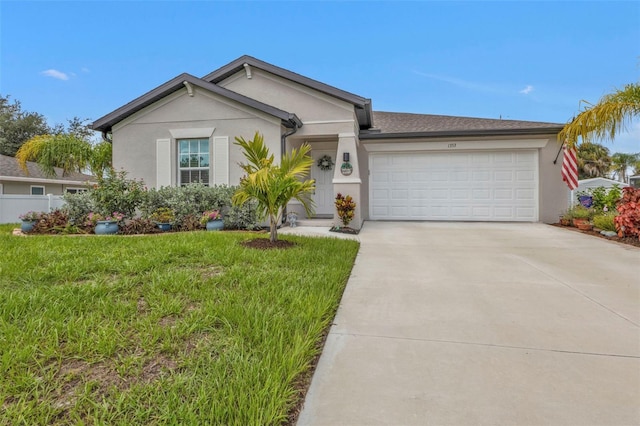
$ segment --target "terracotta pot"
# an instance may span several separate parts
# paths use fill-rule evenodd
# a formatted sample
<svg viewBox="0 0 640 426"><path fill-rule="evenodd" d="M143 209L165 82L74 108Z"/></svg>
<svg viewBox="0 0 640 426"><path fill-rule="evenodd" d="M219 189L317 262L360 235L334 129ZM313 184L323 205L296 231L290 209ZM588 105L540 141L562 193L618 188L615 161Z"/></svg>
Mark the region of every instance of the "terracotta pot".
<svg viewBox="0 0 640 426"><path fill-rule="evenodd" d="M590 230L593 228L593 224L592 226L588 221L586 222L581 222L577 224L578 229L583 230Z"/></svg>
<svg viewBox="0 0 640 426"><path fill-rule="evenodd" d="M580 224L589 224L589 219L583 218L574 218L573 221L573 226L580 228Z"/></svg>

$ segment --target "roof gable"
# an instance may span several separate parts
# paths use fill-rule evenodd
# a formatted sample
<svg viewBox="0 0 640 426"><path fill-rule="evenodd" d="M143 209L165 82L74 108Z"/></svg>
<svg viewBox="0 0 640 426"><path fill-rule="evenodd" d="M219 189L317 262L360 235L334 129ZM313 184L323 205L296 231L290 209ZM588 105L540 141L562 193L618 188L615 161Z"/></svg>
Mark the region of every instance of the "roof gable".
<svg viewBox="0 0 640 426"><path fill-rule="evenodd" d="M365 129L371 127L372 117L371 100L337 88L265 62L250 56L245 55L201 78L204 80L216 84L239 72L245 72L245 63L250 67L254 67L328 95L354 105L360 126L360 128Z"/></svg>
<svg viewBox="0 0 640 426"><path fill-rule="evenodd" d="M260 111L281 119L284 126L290 128L299 127L303 124L294 113L290 113L247 97L198 78L187 73L183 73L163 84L99 119L94 122L92 126L94 130L105 132L111 130L114 125L139 111L160 100L172 93L182 89L190 90L187 86L190 84L196 86Z"/></svg>

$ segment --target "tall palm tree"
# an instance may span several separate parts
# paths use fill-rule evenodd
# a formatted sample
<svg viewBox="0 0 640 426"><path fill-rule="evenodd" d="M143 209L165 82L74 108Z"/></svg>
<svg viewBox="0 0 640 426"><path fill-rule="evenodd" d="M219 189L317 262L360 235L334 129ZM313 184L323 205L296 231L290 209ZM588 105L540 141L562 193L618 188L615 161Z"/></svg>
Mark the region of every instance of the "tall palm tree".
<svg viewBox="0 0 640 426"><path fill-rule="evenodd" d="M94 145L87 140L74 134L62 133L54 135L42 135L31 138L20 147L16 154L20 166L28 173L26 164L28 160L36 162L47 176L56 177L55 168L62 168L64 176L72 172L81 172L87 169L98 178L102 178L107 170L111 169L112 159L112 148L111 143L104 141Z"/></svg>
<svg viewBox="0 0 640 426"><path fill-rule="evenodd" d="M633 154L623 153L614 153L611 157L612 162L611 169L614 175L623 183L627 183L627 170L637 166L637 164L640 160L640 153Z"/></svg>
<svg viewBox="0 0 640 426"><path fill-rule="evenodd" d="M314 160L308 155L311 149L309 145L303 144L299 150L293 149L290 154L283 155L279 165L274 165L274 157L264 143L263 136L256 132L252 140L246 141L241 137L235 137L235 144L241 147L248 163L240 165L247 174L241 181L239 187L233 196L232 201L234 205L241 205L252 199L257 201L262 219L269 218L270 226L270 241L274 244L277 240L277 227L282 217L282 213L287 204L294 199L298 200L303 206L309 216L313 214L313 202L310 196L315 189L315 180L301 180L308 176Z"/></svg>
<svg viewBox="0 0 640 426"><path fill-rule="evenodd" d="M577 147L577 158L579 179L584 179L598 177L606 177L610 171L611 165L611 158L609 154L609 149L602 145L590 142L586 142Z"/></svg>
<svg viewBox="0 0 640 426"><path fill-rule="evenodd" d="M580 138L585 142L589 142L595 139L613 140L619 131L624 131L633 118L640 116L640 83L632 83L625 86L623 90L618 90L601 98L597 104L591 104L585 101L587 107L576 117L562 129L558 136L559 142L565 142L570 146L575 146Z"/></svg>

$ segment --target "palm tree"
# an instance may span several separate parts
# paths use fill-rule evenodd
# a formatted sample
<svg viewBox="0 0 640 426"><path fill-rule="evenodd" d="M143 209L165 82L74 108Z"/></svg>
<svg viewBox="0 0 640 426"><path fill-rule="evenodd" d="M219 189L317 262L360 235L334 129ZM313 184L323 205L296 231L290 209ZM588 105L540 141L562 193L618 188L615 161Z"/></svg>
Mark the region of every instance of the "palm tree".
<svg viewBox="0 0 640 426"><path fill-rule="evenodd" d="M610 171L611 165L611 158L609 153L609 149L599 144L588 142L583 142L577 149L577 158L579 179L584 179L598 177L606 177Z"/></svg>
<svg viewBox="0 0 640 426"><path fill-rule="evenodd" d="M611 156L612 163L611 168L614 175L623 183L627 183L627 170L631 168L637 167L637 164L640 160L640 153L633 154L623 153L616 153Z"/></svg>
<svg viewBox="0 0 640 426"><path fill-rule="evenodd" d="M264 143L262 135L257 132L252 140L246 141L241 137L235 137L235 144L241 147L248 163L240 165L247 174L241 181L239 186L232 199L233 205L241 205L252 199L257 201L262 219L269 218L270 226L270 241L274 244L277 240L277 226L281 219L283 210L291 200L296 199L302 204L309 216L313 214L313 202L310 196L315 189L315 180L300 180L309 175L313 160L308 154L312 148L304 143L299 150L293 149L290 154L283 155L279 166L274 164L274 158Z"/></svg>
<svg viewBox="0 0 640 426"><path fill-rule="evenodd" d="M576 146L579 138L584 142L589 142L595 139L613 140L619 131L624 131L633 118L640 115L640 83L632 83L625 86L623 90L618 90L601 98L597 104L590 104L584 101L588 106L576 117L562 129L558 136L558 140L570 146Z"/></svg>
<svg viewBox="0 0 640 426"><path fill-rule="evenodd" d="M63 133L54 135L42 135L31 138L20 147L16 154L20 166L28 173L26 162L31 161L36 162L47 176L56 177L55 168L62 168L64 176L71 172L81 172L86 169L100 179L112 166L112 148L111 143L104 141L94 145L87 140L74 134Z"/></svg>

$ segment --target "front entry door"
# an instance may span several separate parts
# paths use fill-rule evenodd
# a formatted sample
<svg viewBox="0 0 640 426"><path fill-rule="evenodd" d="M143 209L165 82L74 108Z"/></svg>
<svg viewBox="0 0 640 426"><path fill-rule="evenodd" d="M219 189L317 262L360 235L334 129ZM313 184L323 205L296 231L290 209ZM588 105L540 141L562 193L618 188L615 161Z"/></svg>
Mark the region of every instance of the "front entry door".
<svg viewBox="0 0 640 426"><path fill-rule="evenodd" d="M322 170L318 165L318 160L326 155L331 157L333 163L336 163L336 151L320 151L312 150L311 155L314 160L314 162L311 168L311 178L315 179L316 190L313 199L315 203L315 211L317 216L333 216L334 210L334 201L333 186L332 182L335 168L335 165L331 166L331 170Z"/></svg>

